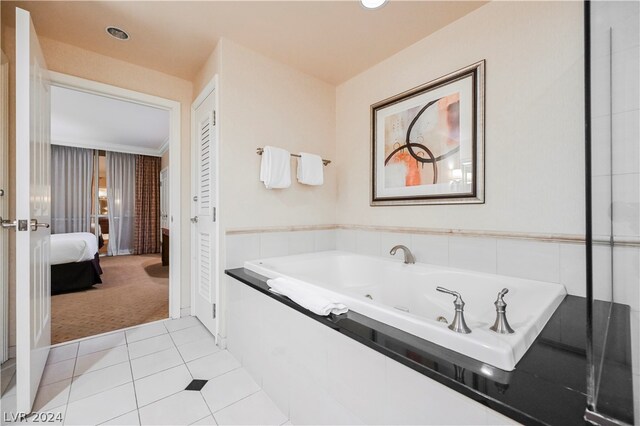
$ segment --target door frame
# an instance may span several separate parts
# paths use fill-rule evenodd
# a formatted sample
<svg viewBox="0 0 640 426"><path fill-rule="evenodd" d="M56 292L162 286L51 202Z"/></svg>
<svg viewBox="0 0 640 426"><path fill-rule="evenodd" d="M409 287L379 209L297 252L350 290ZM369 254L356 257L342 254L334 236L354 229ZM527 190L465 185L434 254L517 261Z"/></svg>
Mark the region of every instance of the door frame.
<svg viewBox="0 0 640 426"><path fill-rule="evenodd" d="M180 269L181 263L181 220L180 209L181 203L180 199L181 195L181 163L180 159L181 153L181 106L179 102L172 100L82 78L56 72L50 71L51 85L80 91L88 93L162 109L168 111L170 116L169 153L169 170L170 192L169 202L170 213L169 228L171 236L169 252L171 263L169 277L169 318L180 318L181 296L181 273Z"/></svg>
<svg viewBox="0 0 640 426"><path fill-rule="evenodd" d="M216 73L211 80L206 84L191 105L191 192L192 196L197 193L198 173L198 163L197 136L195 112L208 96L215 91L214 108L216 116L214 129L217 141L214 153L216 174L213 178L215 182L216 219L214 223L216 259L215 257L216 273L212 277L215 281L215 303L217 304L216 329L213 333L217 343L219 334L220 292L220 238L220 219L221 215L220 194L220 142L219 97L219 77ZM196 316L196 305L195 301L197 284L196 245L197 241L196 234L196 228L192 223L190 227L191 247L191 276L190 280L191 292L191 315ZM191 197L191 218L197 214L196 208L197 206Z"/></svg>
<svg viewBox="0 0 640 426"><path fill-rule="evenodd" d="M5 206L5 211L0 207L0 216L4 216L3 219L8 219L9 211L9 193L13 188L9 186L9 177L8 173L9 163L8 148L9 128L9 62L4 52L0 49L0 187L4 192L2 195ZM8 360L10 356L9 351L9 280L8 274L9 264L9 229L0 231L0 364Z"/></svg>

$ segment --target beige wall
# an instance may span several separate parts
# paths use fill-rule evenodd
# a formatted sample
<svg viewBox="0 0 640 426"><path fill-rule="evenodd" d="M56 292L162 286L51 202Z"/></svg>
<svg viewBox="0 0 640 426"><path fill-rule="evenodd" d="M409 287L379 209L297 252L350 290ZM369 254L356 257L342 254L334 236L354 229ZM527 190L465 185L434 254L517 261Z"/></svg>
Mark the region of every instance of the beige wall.
<svg viewBox="0 0 640 426"><path fill-rule="evenodd" d="M225 41L220 41L214 49L194 78L193 83L193 95L194 101L215 75L220 73L220 66L221 46Z"/></svg>
<svg viewBox="0 0 640 426"><path fill-rule="evenodd" d="M76 47L46 38L40 38L42 49L49 69L54 71L177 101L181 103L181 145L183 154L181 158L181 169L190 170L190 106L192 98L192 83L169 75L118 60ZM181 240L181 304L184 308L190 305L190 232L183 232ZM11 99L15 99L15 71L13 62L15 58L15 32L14 28L4 27L2 43L3 49L12 62L10 72L10 87ZM190 180L188 176L182 179L182 205L187 206L181 213L182 219L181 228L189 230L189 216ZM11 100L10 115L11 124L10 135L9 157L15 159L15 104ZM15 295L13 286L15 282L14 260L10 259L10 316L14 318ZM10 182L15 181L15 164L10 164ZM15 217L15 200L10 199L10 216ZM11 326L11 346L15 341L14 330ZM9 242L13 248L13 242Z"/></svg>
<svg viewBox="0 0 640 426"><path fill-rule="evenodd" d="M335 159L335 87L254 52L226 39L222 39L194 81L194 98L217 72L219 79L220 167L220 265L226 265L225 234L227 230L246 228L335 224L336 172L332 165L325 168L325 184L318 187L299 185L295 179L295 161L292 161L292 186L282 190L267 190L259 180L260 158L256 153L256 148L268 145L282 147L293 153L304 151L318 154L329 159ZM221 334L225 335L225 304L221 304L220 324ZM224 283L223 267L220 269L219 282ZM221 286L221 296L224 300L225 288Z"/></svg>
<svg viewBox="0 0 640 426"><path fill-rule="evenodd" d="M325 184L316 187L297 184L295 177L296 162L292 161L292 186L283 190L267 190L259 180L260 158L256 153L256 148L266 145L274 145L296 153L302 151L315 153L329 159L335 159L335 87L258 54L228 40L222 40L221 53L220 101L221 163L221 219L225 230L249 227L291 226L300 225L330 224L335 222L336 172L332 165L325 168Z"/></svg>
<svg viewBox="0 0 640 426"><path fill-rule="evenodd" d="M537 233L584 234L584 187L583 76L583 43L582 4L578 2L491 2L341 85L337 89L336 168L338 172L337 221L341 224L353 224ZM369 207L370 161L370 105L473 63L486 58L486 201L485 205L393 207Z"/></svg>

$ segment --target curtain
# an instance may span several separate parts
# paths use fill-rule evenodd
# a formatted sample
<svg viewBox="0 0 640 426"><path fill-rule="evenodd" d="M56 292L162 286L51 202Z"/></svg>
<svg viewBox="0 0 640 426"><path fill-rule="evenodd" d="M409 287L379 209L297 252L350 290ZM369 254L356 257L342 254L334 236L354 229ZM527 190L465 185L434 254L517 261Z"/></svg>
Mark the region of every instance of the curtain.
<svg viewBox="0 0 640 426"><path fill-rule="evenodd" d="M53 145L51 145L51 162L52 166L51 179L51 233L90 232L91 220L92 185L94 170L94 152L90 149Z"/></svg>
<svg viewBox="0 0 640 426"><path fill-rule="evenodd" d="M136 208L134 239L134 254L158 253L160 250L160 177L161 159L158 157L153 157L141 155L137 157L136 166L136 185L135 190Z"/></svg>
<svg viewBox="0 0 640 426"><path fill-rule="evenodd" d="M109 234L108 255L117 255L132 254L133 246L135 211L135 202L134 198L135 182L136 155L106 151L107 194L109 227Z"/></svg>

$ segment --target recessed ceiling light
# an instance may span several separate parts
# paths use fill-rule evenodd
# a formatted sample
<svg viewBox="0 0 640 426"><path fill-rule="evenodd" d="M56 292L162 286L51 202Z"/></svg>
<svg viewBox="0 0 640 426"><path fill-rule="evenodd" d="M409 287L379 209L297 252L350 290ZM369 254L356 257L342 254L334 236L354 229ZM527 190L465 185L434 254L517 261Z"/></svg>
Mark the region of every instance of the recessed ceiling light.
<svg viewBox="0 0 640 426"><path fill-rule="evenodd" d="M362 5L366 8L371 9L379 8L380 7L385 4L387 0L361 0Z"/></svg>
<svg viewBox="0 0 640 426"><path fill-rule="evenodd" d="M119 28L112 26L110 26L106 28L106 32L113 37L119 40L128 40L130 37L127 32Z"/></svg>

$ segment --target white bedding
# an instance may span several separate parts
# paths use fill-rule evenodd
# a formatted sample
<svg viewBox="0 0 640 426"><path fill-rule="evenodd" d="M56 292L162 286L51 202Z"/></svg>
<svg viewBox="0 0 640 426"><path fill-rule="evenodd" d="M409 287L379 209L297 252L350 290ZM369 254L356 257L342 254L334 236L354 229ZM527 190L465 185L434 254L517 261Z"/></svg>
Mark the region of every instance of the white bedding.
<svg viewBox="0 0 640 426"><path fill-rule="evenodd" d="M80 262L92 260L98 251L98 243L97 238L94 234L86 232L79 232L75 233L52 234L50 244L50 257L51 265Z"/></svg>

